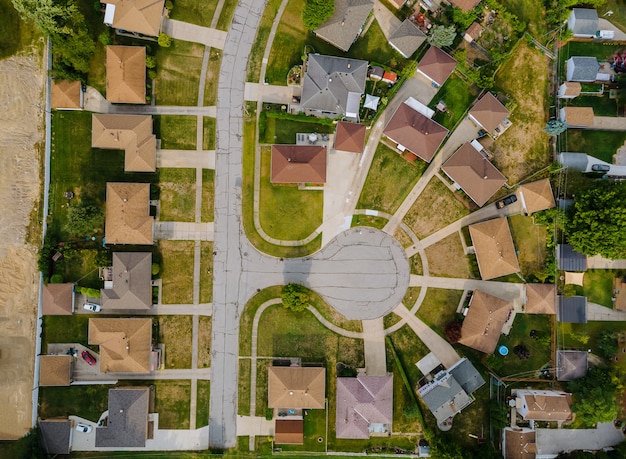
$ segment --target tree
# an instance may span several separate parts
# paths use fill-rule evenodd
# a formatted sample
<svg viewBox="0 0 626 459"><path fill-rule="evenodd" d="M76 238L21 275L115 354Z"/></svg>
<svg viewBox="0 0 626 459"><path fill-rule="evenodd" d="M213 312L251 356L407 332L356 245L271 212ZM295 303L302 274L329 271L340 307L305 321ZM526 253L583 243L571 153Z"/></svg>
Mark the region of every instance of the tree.
<svg viewBox="0 0 626 459"><path fill-rule="evenodd" d="M477 20L480 16L481 9L475 8L464 13L463 10L455 6L452 10L452 21L457 24L463 29L467 29L473 22Z"/></svg>
<svg viewBox="0 0 626 459"><path fill-rule="evenodd" d="M52 284L58 284L63 283L63 279L64 280L62 275L57 273L58 274L53 274L50 278L49 283Z"/></svg>
<svg viewBox="0 0 626 459"><path fill-rule="evenodd" d="M37 27L44 35L49 36L53 34L66 34L71 33L70 23L73 18L80 14L77 7L72 1L66 2L61 2L57 0L12 0L13 5L20 15L25 19L32 20Z"/></svg>
<svg viewBox="0 0 626 459"><path fill-rule="evenodd" d="M626 257L626 183L603 180L594 182L575 196L575 203L570 209L569 217L566 223L566 231L569 242L575 250L590 256L598 254L610 259L618 259Z"/></svg>
<svg viewBox="0 0 626 459"><path fill-rule="evenodd" d="M431 32L427 39L430 44L434 46L441 47L448 47L452 45L457 34L454 25L449 26L435 25L431 30Z"/></svg>
<svg viewBox="0 0 626 459"><path fill-rule="evenodd" d="M171 46L173 43L173 38L168 35L162 32L158 35L157 43L158 41L159 46L166 48Z"/></svg>
<svg viewBox="0 0 626 459"><path fill-rule="evenodd" d="M310 299L309 291L301 285L293 283L291 283L284 286L281 293L282 304L288 309L295 311L302 311L306 309L309 303Z"/></svg>
<svg viewBox="0 0 626 459"><path fill-rule="evenodd" d="M586 427L592 427L601 422L611 422L618 416L618 406L616 402L616 395L620 392L622 388L618 378L608 368L596 367L590 369L585 377L572 381L568 384L568 388L572 393L574 402L571 410L576 413L577 419L581 419Z"/></svg>
<svg viewBox="0 0 626 459"><path fill-rule="evenodd" d="M104 223L104 215L101 208L94 204L81 204L68 207L67 221L63 227L64 231L71 235L78 236L89 236L96 232L101 231Z"/></svg>
<svg viewBox="0 0 626 459"><path fill-rule="evenodd" d="M615 333L609 330L605 330L600 333L598 340L598 346L602 352L603 358L609 359L619 351L617 337Z"/></svg>
<svg viewBox="0 0 626 459"><path fill-rule="evenodd" d="M556 136L566 131L568 127L567 122L555 119L549 121L543 129L549 136Z"/></svg>
<svg viewBox="0 0 626 459"><path fill-rule="evenodd" d="M444 332L447 340L452 344L456 344L461 338L462 321L456 320L446 324Z"/></svg>
<svg viewBox="0 0 626 459"><path fill-rule="evenodd" d="M328 19L331 17L334 12L334 0L307 0L302 12L302 17L305 27L309 30L315 30Z"/></svg>

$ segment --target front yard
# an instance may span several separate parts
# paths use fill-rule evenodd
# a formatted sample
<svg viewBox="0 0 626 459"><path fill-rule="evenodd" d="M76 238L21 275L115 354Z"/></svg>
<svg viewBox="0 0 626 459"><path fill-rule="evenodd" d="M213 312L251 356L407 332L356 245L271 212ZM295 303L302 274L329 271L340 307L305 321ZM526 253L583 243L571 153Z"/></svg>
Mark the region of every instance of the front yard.
<svg viewBox="0 0 626 459"><path fill-rule="evenodd" d="M162 256L162 261L161 274L163 286L162 300L164 304L190 304L193 300L193 273L194 241L164 241L159 241L158 246Z"/></svg>
<svg viewBox="0 0 626 459"><path fill-rule="evenodd" d="M158 168L159 177L160 197L160 214L159 219L162 221L170 221L191 222L195 221L195 211L196 197L195 193L196 187L196 169L174 168Z"/></svg>
<svg viewBox="0 0 626 459"><path fill-rule="evenodd" d="M154 133L157 138L161 140L161 149L169 149L192 150L196 150L196 141L197 119L195 116L183 115L153 115L154 125Z"/></svg>
<svg viewBox="0 0 626 459"><path fill-rule="evenodd" d="M196 43L174 40L172 46L168 48L158 47L156 53L157 67L157 77L154 81L154 89L156 104L163 105L195 106L198 101L198 90L204 50L204 46Z"/></svg>
<svg viewBox="0 0 626 459"><path fill-rule="evenodd" d="M446 325L456 319L458 315L456 312L458 306L463 292L459 290L437 289L429 288L423 302L415 315L440 335L444 337L444 330Z"/></svg>
<svg viewBox="0 0 626 459"><path fill-rule="evenodd" d="M465 253L458 233L453 233L440 241L426 248L425 250L428 261L430 275L443 277L464 278L474 278L468 257Z"/></svg>
<svg viewBox="0 0 626 459"><path fill-rule="evenodd" d="M192 355L192 337L191 333L192 325L192 317L188 315L158 315L153 320L157 325L158 333L158 337L152 337L159 343L163 343L165 347L165 369L186 369L191 368Z"/></svg>

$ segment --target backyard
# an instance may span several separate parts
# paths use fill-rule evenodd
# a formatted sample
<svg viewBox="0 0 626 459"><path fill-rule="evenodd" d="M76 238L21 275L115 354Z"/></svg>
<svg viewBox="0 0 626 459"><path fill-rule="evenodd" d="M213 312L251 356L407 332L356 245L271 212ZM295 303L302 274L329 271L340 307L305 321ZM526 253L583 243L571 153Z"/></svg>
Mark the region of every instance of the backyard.
<svg viewBox="0 0 626 459"><path fill-rule="evenodd" d="M466 255L458 233L453 233L440 241L426 248L425 250L428 261L430 275L443 277L464 278L472 278L473 276L468 257Z"/></svg>
<svg viewBox="0 0 626 459"><path fill-rule="evenodd" d="M88 321L91 316L86 314L75 314L70 316L55 316L49 315L43 317L44 333L42 339L43 344L42 348L45 354L47 351L47 345L51 343L78 343L89 347L95 351L99 348L96 346L88 346Z"/></svg>
<svg viewBox="0 0 626 459"><path fill-rule="evenodd" d="M602 95L581 95L573 99L564 99L561 103L561 107L567 106L584 107L592 107L595 116L609 116L614 117L618 116L617 98L609 98L609 91L607 87Z"/></svg>
<svg viewBox="0 0 626 459"><path fill-rule="evenodd" d="M477 91L475 86L468 83L455 73L453 73L439 90L428 106L433 110L441 102L445 103L446 107L446 112L436 111L433 119L451 131L455 127L469 108L471 103L477 95Z"/></svg>
<svg viewBox="0 0 626 459"><path fill-rule="evenodd" d="M545 226L535 225L532 217L521 215L509 216L509 222L514 244L516 250L522 276L526 277L542 271L546 260L547 243L546 238L547 231Z"/></svg>
<svg viewBox="0 0 626 459"><path fill-rule="evenodd" d="M188 315L160 315L153 319L158 325L158 337L154 337L158 343L163 343L165 348L165 369L184 369L191 368L192 352L192 336L190 332L192 328L192 317Z"/></svg>
<svg viewBox="0 0 626 459"><path fill-rule="evenodd" d="M196 169L174 168L159 168L160 208L159 220L164 221L170 221L191 222L195 221L195 207Z"/></svg>
<svg viewBox="0 0 626 459"><path fill-rule="evenodd" d="M601 131L573 129L568 129L561 137L565 147L564 151L578 152L582 152L612 164L614 156L619 148L626 146L626 131Z"/></svg>
<svg viewBox="0 0 626 459"><path fill-rule="evenodd" d="M584 275L583 286L584 294L587 298L589 302L596 303L611 308L613 307L613 300L612 302L613 293L614 279L618 278L622 278L626 275L626 271L606 270L599 270L593 269L585 272Z"/></svg>
<svg viewBox="0 0 626 459"><path fill-rule="evenodd" d="M334 131L334 126L330 120L326 119L321 119L310 116L286 117L283 113L279 114L274 112L262 112L259 121L259 143L264 144L296 144L296 133L307 133L328 134Z"/></svg>
<svg viewBox="0 0 626 459"><path fill-rule="evenodd" d="M157 77L154 81L154 92L157 105L195 106L198 101L198 91L204 48L201 44L175 40L169 48L158 47L156 53L157 67Z"/></svg>
<svg viewBox="0 0 626 459"><path fill-rule="evenodd" d="M153 115L154 127L154 133L157 138L161 140L161 149L171 149L192 150L196 150L196 117L187 115Z"/></svg>
<svg viewBox="0 0 626 459"><path fill-rule="evenodd" d="M189 304L193 302L193 266L194 250L194 241L171 241L161 240L158 244L162 257L161 275L163 284L162 300L164 304Z"/></svg>
<svg viewBox="0 0 626 459"><path fill-rule="evenodd" d="M39 404L38 415L43 419L73 415L87 419L93 422L97 422L103 412L107 410L108 406L108 393L111 385L78 385L66 387L43 387L39 388Z"/></svg>

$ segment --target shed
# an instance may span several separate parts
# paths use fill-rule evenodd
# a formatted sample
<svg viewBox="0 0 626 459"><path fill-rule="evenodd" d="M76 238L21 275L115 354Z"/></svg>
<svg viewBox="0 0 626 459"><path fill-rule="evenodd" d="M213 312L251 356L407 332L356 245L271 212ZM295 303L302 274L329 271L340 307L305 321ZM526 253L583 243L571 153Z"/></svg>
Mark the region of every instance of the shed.
<svg viewBox="0 0 626 459"><path fill-rule="evenodd" d="M359 153L363 153L366 133L366 126L359 124L340 121L337 125L335 136L334 147L337 150Z"/></svg>
<svg viewBox="0 0 626 459"><path fill-rule="evenodd" d="M277 419L275 422L275 431L274 442L277 444L293 444L300 445L304 443L304 423L303 419Z"/></svg>
<svg viewBox="0 0 626 459"><path fill-rule="evenodd" d="M574 37L587 38L594 38L598 29L599 18L596 9L580 8L573 8L567 20L568 29L572 31Z"/></svg>
<svg viewBox="0 0 626 459"><path fill-rule="evenodd" d="M523 209L526 214L530 214L555 207L555 202L553 192L551 187L550 180L546 178L541 180L521 185L518 192Z"/></svg>
<svg viewBox="0 0 626 459"><path fill-rule="evenodd" d="M43 449L48 455L56 455L60 454L65 455L69 454L71 449L71 440L72 422L66 418L54 418L39 421L40 435L40 442Z"/></svg>
<svg viewBox="0 0 626 459"><path fill-rule="evenodd" d="M567 81L584 82L596 82L597 76L600 66L596 57L578 56L571 56L566 62L566 77Z"/></svg>

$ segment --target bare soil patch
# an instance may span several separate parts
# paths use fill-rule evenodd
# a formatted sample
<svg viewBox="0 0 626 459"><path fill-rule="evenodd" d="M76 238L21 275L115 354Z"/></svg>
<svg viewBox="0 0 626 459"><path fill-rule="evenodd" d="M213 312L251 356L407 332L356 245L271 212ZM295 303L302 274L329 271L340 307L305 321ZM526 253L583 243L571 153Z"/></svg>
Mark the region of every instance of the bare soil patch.
<svg viewBox="0 0 626 459"><path fill-rule="evenodd" d="M467 257L464 252L462 244L458 233L454 233L435 244L425 249L428 261L430 275L437 276L460 278L471 278L472 276Z"/></svg>

